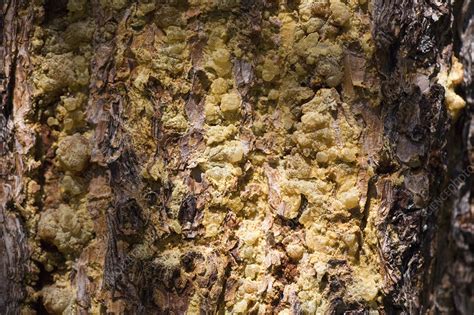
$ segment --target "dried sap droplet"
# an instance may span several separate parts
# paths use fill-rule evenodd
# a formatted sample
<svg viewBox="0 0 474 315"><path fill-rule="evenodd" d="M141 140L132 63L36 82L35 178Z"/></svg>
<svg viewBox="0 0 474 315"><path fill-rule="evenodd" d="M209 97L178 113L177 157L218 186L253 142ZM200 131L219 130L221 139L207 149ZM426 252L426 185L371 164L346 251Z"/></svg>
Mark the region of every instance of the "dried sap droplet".
<svg viewBox="0 0 474 315"><path fill-rule="evenodd" d="M90 152L89 141L83 136L77 133L73 135L66 137L60 142L59 147L56 153L57 153L59 161L62 167L66 170L77 172L84 170L89 160L90 156Z"/></svg>

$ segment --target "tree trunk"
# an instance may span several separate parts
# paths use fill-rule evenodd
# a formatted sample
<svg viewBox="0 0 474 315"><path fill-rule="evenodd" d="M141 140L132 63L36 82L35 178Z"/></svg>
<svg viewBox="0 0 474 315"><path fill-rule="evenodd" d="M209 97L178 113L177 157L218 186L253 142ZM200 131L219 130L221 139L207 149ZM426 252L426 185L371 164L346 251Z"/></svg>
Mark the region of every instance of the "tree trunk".
<svg viewBox="0 0 474 315"><path fill-rule="evenodd" d="M474 5L472 1L450 1L280 0L140 0L6 0L2 2L0 149L0 314L473 314L474 214L470 204L473 131L470 114L473 105Z"/></svg>

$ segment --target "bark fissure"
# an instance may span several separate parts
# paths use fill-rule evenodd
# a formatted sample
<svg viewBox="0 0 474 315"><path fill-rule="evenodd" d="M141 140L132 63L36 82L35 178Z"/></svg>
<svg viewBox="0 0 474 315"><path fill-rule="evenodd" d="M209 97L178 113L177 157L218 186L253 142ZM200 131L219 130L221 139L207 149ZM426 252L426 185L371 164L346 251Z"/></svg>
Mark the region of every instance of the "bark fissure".
<svg viewBox="0 0 474 315"><path fill-rule="evenodd" d="M228 0L224 1L192 0L163 1L93 0L30 1L12 0L2 2L0 62L0 252L0 310L1 314L172 314L380 314L473 313L472 276L474 222L471 208L472 116L473 96L474 6L470 1L323 0L269 1Z"/></svg>

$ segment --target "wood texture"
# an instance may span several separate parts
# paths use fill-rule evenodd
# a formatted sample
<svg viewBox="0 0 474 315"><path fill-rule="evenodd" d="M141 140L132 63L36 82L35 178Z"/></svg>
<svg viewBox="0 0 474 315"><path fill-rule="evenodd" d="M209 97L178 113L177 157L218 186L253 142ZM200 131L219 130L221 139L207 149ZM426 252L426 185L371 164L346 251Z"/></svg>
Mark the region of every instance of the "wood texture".
<svg viewBox="0 0 474 315"><path fill-rule="evenodd" d="M474 220L471 202L474 25L472 1L302 1L239 0L220 1L36 0L6 0L2 2L0 56L0 314L473 314L473 261Z"/></svg>

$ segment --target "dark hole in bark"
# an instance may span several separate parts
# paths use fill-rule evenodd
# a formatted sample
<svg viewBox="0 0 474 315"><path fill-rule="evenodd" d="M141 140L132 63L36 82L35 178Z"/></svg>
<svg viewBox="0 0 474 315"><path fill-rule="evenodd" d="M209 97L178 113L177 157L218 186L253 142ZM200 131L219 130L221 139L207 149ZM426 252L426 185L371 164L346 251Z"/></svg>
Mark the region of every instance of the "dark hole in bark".
<svg viewBox="0 0 474 315"><path fill-rule="evenodd" d="M46 271L46 270L43 264L39 263L37 264L36 264L39 270L38 279L35 286L35 289L39 290L46 286L54 283L54 280L52 276L51 272Z"/></svg>
<svg viewBox="0 0 474 315"><path fill-rule="evenodd" d="M45 251L53 254L58 260L58 264L61 265L66 261L63 255L55 245L53 244L48 243L42 240L41 239L40 244L41 248Z"/></svg>
<svg viewBox="0 0 474 315"><path fill-rule="evenodd" d="M297 10L298 10L298 7L300 3L300 0L287 0L287 5L288 9L292 11Z"/></svg>
<svg viewBox="0 0 474 315"><path fill-rule="evenodd" d="M328 282L328 277L327 273L326 273L322 276L321 281L319 285L319 291L322 292L324 291L327 286Z"/></svg>
<svg viewBox="0 0 474 315"><path fill-rule="evenodd" d="M44 8L45 8L46 20L49 21L57 17L63 16L67 15L68 12L67 7L68 0L46 0Z"/></svg>
<svg viewBox="0 0 474 315"><path fill-rule="evenodd" d="M32 310L37 312L35 313L37 314L50 314L46 309L44 306L44 303L42 298L40 296L35 303L32 304Z"/></svg>
<svg viewBox="0 0 474 315"><path fill-rule="evenodd" d="M345 265L347 263L346 260L336 259L330 259L328 262L329 265L334 268L334 267L341 266Z"/></svg>
<svg viewBox="0 0 474 315"><path fill-rule="evenodd" d="M199 165L195 167L196 168L191 169L191 176L197 183L201 183L202 181L202 176L203 172Z"/></svg>
<svg viewBox="0 0 474 315"><path fill-rule="evenodd" d="M187 254L181 258L181 262L185 270L185 271L189 272L193 270L194 269L193 258L193 257Z"/></svg>
<svg viewBox="0 0 474 315"><path fill-rule="evenodd" d="M200 70L197 70L195 74L199 82L201 89L205 91L209 90L211 83L207 75L204 71Z"/></svg>
<svg viewBox="0 0 474 315"><path fill-rule="evenodd" d="M187 222L193 222L196 214L196 201L194 196L190 195L185 198L184 199L181 204L178 215L178 219L181 224L183 224Z"/></svg>
<svg viewBox="0 0 474 315"><path fill-rule="evenodd" d="M152 191L151 191L147 193L145 197L147 202L149 206L155 205L158 199L158 194L156 192Z"/></svg>
<svg viewBox="0 0 474 315"><path fill-rule="evenodd" d="M329 282L329 286L330 292L336 292L344 288L343 284L337 276L330 276Z"/></svg>

